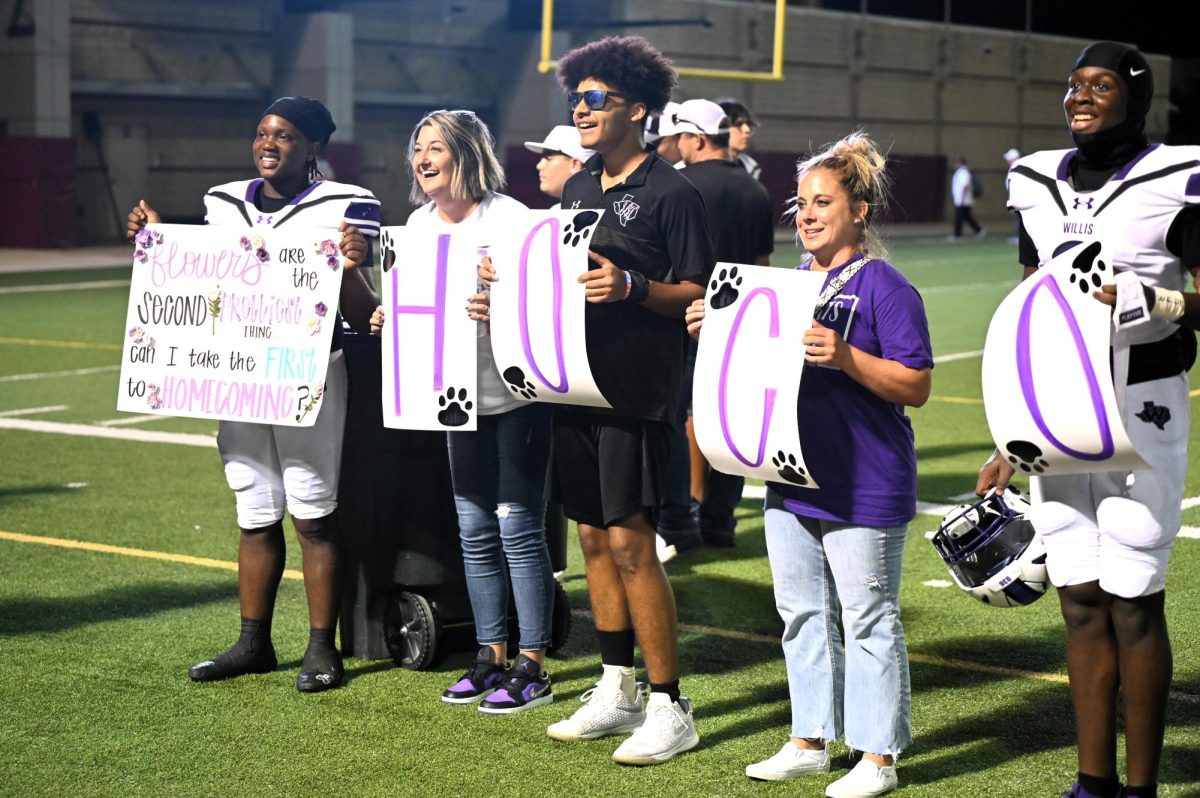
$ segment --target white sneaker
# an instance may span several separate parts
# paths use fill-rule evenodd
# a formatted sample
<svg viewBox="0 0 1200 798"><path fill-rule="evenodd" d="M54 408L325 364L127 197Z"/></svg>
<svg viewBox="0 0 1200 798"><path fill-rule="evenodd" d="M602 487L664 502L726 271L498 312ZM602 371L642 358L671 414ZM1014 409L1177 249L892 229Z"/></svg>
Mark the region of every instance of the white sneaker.
<svg viewBox="0 0 1200 798"><path fill-rule="evenodd" d="M846 775L826 787L825 795L829 798L872 798L883 794L895 788L898 783L895 765L880 767L868 760L862 759Z"/></svg>
<svg viewBox="0 0 1200 798"><path fill-rule="evenodd" d="M550 725L546 733L552 738L564 741L588 740L613 735L629 733L642 725L646 717L639 685L631 701L617 684L603 680L581 696L582 706L568 718Z"/></svg>
<svg viewBox="0 0 1200 798"><path fill-rule="evenodd" d="M656 552L660 563L665 563L675 558L678 552L675 546L667 543L665 539L660 535L656 535Z"/></svg>
<svg viewBox="0 0 1200 798"><path fill-rule="evenodd" d="M747 766L745 772L749 778L767 781L780 781L793 779L805 775L828 772L830 768L830 759L827 749L801 749L789 740L773 757Z"/></svg>
<svg viewBox="0 0 1200 798"><path fill-rule="evenodd" d="M685 697L673 703L666 693L652 692L647 702L645 722L626 740L617 749L611 757L618 763L632 765L654 765L666 762L676 754L689 750L698 744L699 737L694 724L690 703Z"/></svg>

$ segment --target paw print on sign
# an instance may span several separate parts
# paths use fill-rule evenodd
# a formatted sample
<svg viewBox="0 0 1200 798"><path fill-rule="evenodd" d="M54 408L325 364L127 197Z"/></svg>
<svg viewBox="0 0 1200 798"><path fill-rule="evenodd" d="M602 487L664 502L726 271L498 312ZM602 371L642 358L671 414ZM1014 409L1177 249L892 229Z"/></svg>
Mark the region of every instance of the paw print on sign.
<svg viewBox="0 0 1200 798"><path fill-rule="evenodd" d="M810 483L805 469L799 465L796 457L791 454L787 454L781 450L772 459L772 463L778 470L779 477L790 483L803 486Z"/></svg>
<svg viewBox="0 0 1200 798"><path fill-rule="evenodd" d="M1100 242L1094 242L1082 250L1073 260L1070 281L1078 286L1081 291L1086 294L1093 289L1098 289L1103 283L1103 276L1108 270L1107 264L1098 258L1101 248Z"/></svg>
<svg viewBox="0 0 1200 798"><path fill-rule="evenodd" d="M1011 464L1027 473L1035 472L1042 475L1048 467L1048 463L1042 457L1043 452L1037 445L1031 442L1020 440L1008 441L1005 447L1008 453L1008 459Z"/></svg>
<svg viewBox="0 0 1200 798"><path fill-rule="evenodd" d="M456 389L450 386L444 395L439 395L438 402L439 406L443 408L437 415L437 419L443 426L454 427L466 425L470 419L469 411L473 408L473 403L467 399L468 395L466 389Z"/></svg>
<svg viewBox="0 0 1200 798"><path fill-rule="evenodd" d="M574 216L572 220L564 228L563 245L577 246L589 236L593 226L599 218L599 214L594 211L582 211Z"/></svg>
<svg viewBox="0 0 1200 798"><path fill-rule="evenodd" d="M712 309L721 309L729 306L736 302L739 296L738 286L743 282L743 278L738 275L738 268L735 266L728 270L722 268L715 279L711 283L711 287L715 292L711 301Z"/></svg>
<svg viewBox="0 0 1200 798"><path fill-rule="evenodd" d="M504 370L502 374L503 377L509 385L512 392L527 400L535 399L537 395L534 385L526 379L525 374L522 369L516 366L512 366Z"/></svg>
<svg viewBox="0 0 1200 798"><path fill-rule="evenodd" d="M381 253L382 269L385 274L395 265L396 255L394 245L394 240L386 229L384 230L381 237Z"/></svg>

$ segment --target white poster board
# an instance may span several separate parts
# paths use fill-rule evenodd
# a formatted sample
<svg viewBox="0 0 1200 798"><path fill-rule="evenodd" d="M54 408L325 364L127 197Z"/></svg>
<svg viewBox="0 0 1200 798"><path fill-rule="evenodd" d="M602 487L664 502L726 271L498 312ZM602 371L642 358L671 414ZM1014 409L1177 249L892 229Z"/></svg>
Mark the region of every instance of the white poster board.
<svg viewBox="0 0 1200 798"><path fill-rule="evenodd" d="M797 413L798 394L805 363L802 336L812 324L812 313L826 276L822 273L739 264L717 263L706 291L706 311L699 344L693 383L693 417L697 443L712 466L723 472L813 488L819 487L801 452Z"/></svg>
<svg viewBox="0 0 1200 798"><path fill-rule="evenodd" d="M490 244L489 251L498 279L490 288L492 353L509 392L517 399L602 407L610 406L595 384L587 354L585 330L586 287L577 279L589 269L588 244L603 211L529 211L518 226L506 232L504 239Z"/></svg>
<svg viewBox="0 0 1200 798"><path fill-rule="evenodd" d="M468 298L477 292L477 270L480 257L476 240L468 235L453 235L424 228L399 226L382 228L380 242L383 264L382 295L385 323L382 333L382 399L384 427L423 430L476 430L477 399L476 337L487 333L485 326L468 318L465 307Z"/></svg>
<svg viewBox="0 0 1200 798"><path fill-rule="evenodd" d="M158 224L145 227L136 238L117 405L120 411L297 426L312 426L320 410L342 276L338 232L300 229L283 232L226 227Z"/></svg>
<svg viewBox="0 0 1200 798"><path fill-rule="evenodd" d="M1147 468L1126 434L1115 396L1108 349L1112 338L1111 308L1092 298L1092 291L1114 279L1107 247L1100 241L1080 242L1059 255L1021 283L999 305L989 326L982 363L982 385L988 425L1001 455L1019 472L1036 476Z"/></svg>

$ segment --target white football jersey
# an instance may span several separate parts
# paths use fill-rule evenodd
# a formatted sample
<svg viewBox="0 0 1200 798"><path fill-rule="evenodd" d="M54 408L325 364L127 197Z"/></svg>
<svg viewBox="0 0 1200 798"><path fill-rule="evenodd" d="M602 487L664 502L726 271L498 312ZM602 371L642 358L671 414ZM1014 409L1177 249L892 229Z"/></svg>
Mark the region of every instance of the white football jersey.
<svg viewBox="0 0 1200 798"><path fill-rule="evenodd" d="M206 224L214 224L277 228L286 224L291 228L328 228L336 230L343 220L355 226L365 237L376 237L380 232L380 203L370 191L355 185L323 180L316 181L295 197L281 210L271 213L260 212L252 201L264 180L257 178L252 180L238 181L213 187L205 194Z"/></svg>
<svg viewBox="0 0 1200 798"><path fill-rule="evenodd" d="M1167 250L1166 237L1176 214L1186 206L1200 204L1200 147L1154 145L1142 152L1098 189L1091 192L1076 192L1068 179L1068 167L1077 154L1075 149L1037 152L1016 161L1008 172L1008 208L1020 213L1023 226L1037 248L1039 264L1044 264L1056 255L1081 242L1102 239L1108 246L1115 270L1132 270L1145 284L1183 291L1189 275L1178 257ZM1130 343L1146 343L1161 340L1176 331L1177 325L1159 319L1131 328Z"/></svg>

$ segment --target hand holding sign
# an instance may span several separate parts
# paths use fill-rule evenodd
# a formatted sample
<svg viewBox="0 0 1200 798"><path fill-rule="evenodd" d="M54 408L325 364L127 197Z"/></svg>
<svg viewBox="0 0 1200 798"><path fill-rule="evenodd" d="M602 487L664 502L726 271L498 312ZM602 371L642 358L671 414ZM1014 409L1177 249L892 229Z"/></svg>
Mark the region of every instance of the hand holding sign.
<svg viewBox="0 0 1200 798"><path fill-rule="evenodd" d="M1128 439L1118 407L1108 349L1112 336L1111 309L1090 295L1113 275L1103 242L1077 242L1021 283L999 306L989 327L983 358L983 393L988 422L1002 457L1013 468L1030 475L1066 474L1143 468L1147 467Z"/></svg>
<svg viewBox="0 0 1200 798"><path fill-rule="evenodd" d="M723 472L817 488L816 483L800 450L797 410L798 393L804 366L804 337L811 329L813 309L825 277L818 273L745 265L717 264L705 300L694 302L685 313L690 332L700 336L693 387L694 424L698 444L711 464ZM808 313L783 312L783 308L808 308Z"/></svg>

